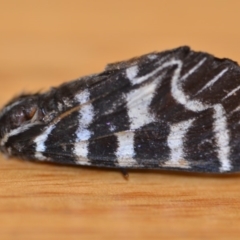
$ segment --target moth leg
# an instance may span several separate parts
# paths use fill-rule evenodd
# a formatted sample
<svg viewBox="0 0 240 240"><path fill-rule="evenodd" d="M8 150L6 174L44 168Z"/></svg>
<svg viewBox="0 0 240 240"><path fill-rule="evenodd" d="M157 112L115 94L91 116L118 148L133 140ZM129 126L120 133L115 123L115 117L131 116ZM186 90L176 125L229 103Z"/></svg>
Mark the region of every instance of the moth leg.
<svg viewBox="0 0 240 240"><path fill-rule="evenodd" d="M124 168L120 168L121 173L122 173L124 178L127 180L129 179L129 175L128 171Z"/></svg>

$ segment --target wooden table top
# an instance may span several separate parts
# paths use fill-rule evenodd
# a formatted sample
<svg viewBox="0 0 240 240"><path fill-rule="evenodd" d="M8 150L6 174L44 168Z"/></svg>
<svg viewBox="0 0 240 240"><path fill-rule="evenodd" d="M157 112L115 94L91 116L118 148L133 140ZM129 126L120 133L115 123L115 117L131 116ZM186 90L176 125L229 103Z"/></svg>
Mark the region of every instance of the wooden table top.
<svg viewBox="0 0 240 240"><path fill-rule="evenodd" d="M127 182L119 171L74 167L70 167L28 162L12 159L6 160L1 154L0 159L0 239L150 239L240 239L240 174L219 176L213 175L191 174L156 171L130 171L130 177ZM211 0L193 1L189 0L175 1L156 0L142 1L112 1L108 0L96 1L70 1L58 0L42 1L12 0L8 1L0 0L0 79L1 83L0 106L5 103L18 93L45 90L62 82L102 70L107 63L126 59L156 50L160 51L187 44L196 50L207 51L219 57L228 57L240 62L240 27L239 1L225 1Z"/></svg>

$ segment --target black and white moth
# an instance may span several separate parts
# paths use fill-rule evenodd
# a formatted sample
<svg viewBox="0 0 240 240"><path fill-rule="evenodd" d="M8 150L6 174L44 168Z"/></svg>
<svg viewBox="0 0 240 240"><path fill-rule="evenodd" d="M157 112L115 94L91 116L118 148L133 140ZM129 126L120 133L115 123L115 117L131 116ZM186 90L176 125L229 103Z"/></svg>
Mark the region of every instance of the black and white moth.
<svg viewBox="0 0 240 240"><path fill-rule="evenodd" d="M168 51L155 52L125 61L108 65L102 73L90 75L61 85L46 92L29 95L22 95L14 99L3 108L0 114L0 150L8 156L14 156L29 160L47 161L56 163L102 167L148 169L172 169L199 172L231 172L240 171L240 68L237 63L227 59L220 59L206 53L191 51L189 47L182 47Z"/></svg>

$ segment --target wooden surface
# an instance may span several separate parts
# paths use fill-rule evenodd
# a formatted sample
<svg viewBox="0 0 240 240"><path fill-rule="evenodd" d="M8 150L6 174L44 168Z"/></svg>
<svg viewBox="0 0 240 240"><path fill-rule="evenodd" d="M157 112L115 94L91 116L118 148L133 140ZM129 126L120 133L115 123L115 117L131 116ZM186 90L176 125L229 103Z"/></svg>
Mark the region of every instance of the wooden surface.
<svg viewBox="0 0 240 240"><path fill-rule="evenodd" d="M240 174L219 176L151 171L130 171L130 178L127 182L118 171L78 168L26 162L15 159L6 160L2 155L0 161L0 239L239 239L240 233ZM156 50L168 49L182 45L189 45L196 50L208 51L220 57L228 57L240 62L240 27L239 1L207 0L198 1L186 0L176 1L143 0L119 1L104 0L98 1L52 1L0 0L0 77L1 85L0 104L2 105L17 93L43 90L79 76L101 71L106 64Z"/></svg>

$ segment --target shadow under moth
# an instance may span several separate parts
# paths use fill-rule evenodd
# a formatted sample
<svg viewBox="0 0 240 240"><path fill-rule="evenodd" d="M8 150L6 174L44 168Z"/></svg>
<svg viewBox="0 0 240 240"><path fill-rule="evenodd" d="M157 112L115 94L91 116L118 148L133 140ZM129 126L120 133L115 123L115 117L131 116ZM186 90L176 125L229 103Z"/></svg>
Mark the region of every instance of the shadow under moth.
<svg viewBox="0 0 240 240"><path fill-rule="evenodd" d="M21 95L11 101L0 111L0 150L8 156L13 156L28 160L47 161L56 163L125 169L172 169L197 172L234 172L240 170L240 66L235 62L228 59L219 59L207 53L191 51L189 47L184 46L169 51L155 52L125 61L109 64L103 72L83 77L63 84L44 93L28 94Z"/></svg>

